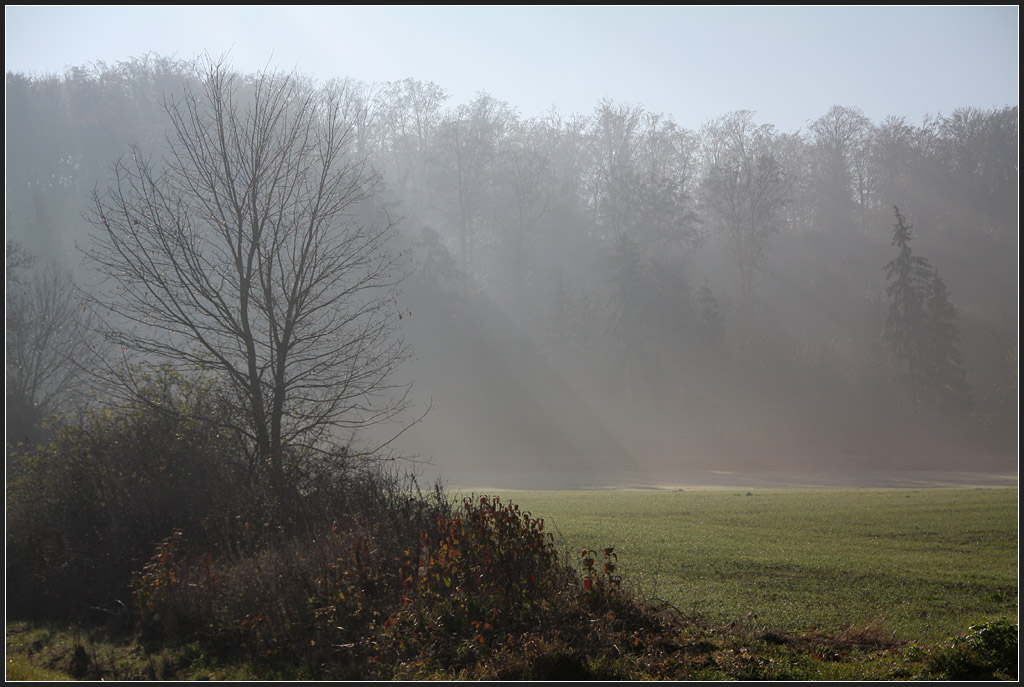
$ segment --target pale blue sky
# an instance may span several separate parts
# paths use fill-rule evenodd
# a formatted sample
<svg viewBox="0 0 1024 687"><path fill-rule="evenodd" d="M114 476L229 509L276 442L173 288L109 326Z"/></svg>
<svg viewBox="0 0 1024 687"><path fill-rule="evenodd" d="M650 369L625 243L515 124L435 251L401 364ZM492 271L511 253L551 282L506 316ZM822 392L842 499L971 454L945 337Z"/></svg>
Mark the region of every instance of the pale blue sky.
<svg viewBox="0 0 1024 687"><path fill-rule="evenodd" d="M411 77L436 83L453 95L450 104L465 102L481 89L509 103L524 116L535 116L555 106L562 114L589 114L603 97L671 115L680 124L695 129L708 119L739 109L757 110L757 120L792 132L837 104L859 107L875 122L892 113L919 124L926 114L948 114L961 105L988 108L1019 103L1019 8L1015 5L973 7L815 7L527 6L523 7L213 6L6 6L6 70L40 75L95 61L114 62L149 52L189 59L206 51L215 56L230 50L230 63L249 72L267 64L324 79L349 76L373 83Z"/></svg>

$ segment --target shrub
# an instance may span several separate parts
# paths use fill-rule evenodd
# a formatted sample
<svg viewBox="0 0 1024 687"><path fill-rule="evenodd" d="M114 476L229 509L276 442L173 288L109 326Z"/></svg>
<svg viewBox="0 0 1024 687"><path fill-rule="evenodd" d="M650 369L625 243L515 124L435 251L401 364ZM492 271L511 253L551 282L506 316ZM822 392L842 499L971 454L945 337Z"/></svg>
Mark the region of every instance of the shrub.
<svg viewBox="0 0 1024 687"><path fill-rule="evenodd" d="M378 474L376 480L365 476L362 488L377 493L378 505L371 513L349 513L346 524L325 524L320 529L264 538L258 547L235 546L229 553L185 560L178 552L188 550L187 532L160 543L136 584L144 638L186 642L199 638L209 647L239 648L256 664L303 670L303 674L340 678L391 677L402 660L429 657L429 663L446 669L475 663L491 651L501 651L502 639L539 630L574 606L577 619L586 616L587 593L571 568L559 560L552 536L543 530L543 521L495 497L467 498L455 509L437 488L430 497L413 490L399 490L394 478Z"/></svg>
<svg viewBox="0 0 1024 687"><path fill-rule="evenodd" d="M403 489L396 474L364 472L355 479L362 493L329 509L320 524L287 529L271 527L271 523L241 523L230 546L213 555L192 546L186 531L159 543L135 584L142 639L174 644L200 640L213 654L241 652L245 660L264 667L302 668L307 675L346 675L346 666L366 649L365 641L377 634L387 618L400 610L403 602L403 575L417 555L420 529L450 515L450 506L439 490L426 497L413 487ZM355 661L350 677L360 676L366 661ZM357 500L368 512L343 510ZM327 502L321 493L316 500Z"/></svg>
<svg viewBox="0 0 1024 687"><path fill-rule="evenodd" d="M931 671L952 680L1007 679L1017 679L1019 663L1019 638L1018 626L1004 619L970 626L968 632L958 637L945 646L938 647L928 655L926 663Z"/></svg>
<svg viewBox="0 0 1024 687"><path fill-rule="evenodd" d="M181 391L177 412L161 412L141 402L118 412L95 410L83 412L75 422L66 422L47 443L24 449L8 449L7 538L9 611L16 614L49 615L80 620L88 608L128 600L131 577L149 556L154 542L181 528L194 532L199 544L212 547L234 514L251 511L257 499L247 490L239 468L237 443L231 433L210 420L216 398L197 386ZM168 393L167 387L154 387L153 393Z"/></svg>
<svg viewBox="0 0 1024 687"><path fill-rule="evenodd" d="M557 555L552 535L544 533L544 520L533 518L514 504L503 504L498 497L481 496L478 500L465 498L459 513L438 518L433 528L422 530L420 537L420 554L415 593L428 600L450 599L468 619L481 611L507 614L543 597L557 578ZM411 587L414 581L410 574L404 582ZM486 606L481 610L470 606Z"/></svg>

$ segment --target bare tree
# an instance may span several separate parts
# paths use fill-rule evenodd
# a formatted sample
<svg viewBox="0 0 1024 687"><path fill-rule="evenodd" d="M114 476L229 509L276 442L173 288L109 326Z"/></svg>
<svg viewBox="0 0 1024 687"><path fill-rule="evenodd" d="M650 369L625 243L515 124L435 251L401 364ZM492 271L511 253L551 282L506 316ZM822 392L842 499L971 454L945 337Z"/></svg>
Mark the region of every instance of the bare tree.
<svg viewBox="0 0 1024 687"><path fill-rule="evenodd" d="M54 263L48 263L37 269L31 269L35 259L17 242L8 241L6 253L5 389L8 441L37 440L43 435L39 425L49 414L69 410L84 396L83 369L80 364L96 349L90 334L90 317L83 309L70 275Z"/></svg>
<svg viewBox="0 0 1024 687"><path fill-rule="evenodd" d="M771 125L754 126L752 112L740 111L725 116L707 125L704 130L705 157L707 166L703 192L704 203L726 236L728 251L739 272L740 302L744 309L750 305L754 292L755 278L763 263L769 238L780 229L782 210L790 195L790 186L775 149L777 137Z"/></svg>
<svg viewBox="0 0 1024 687"><path fill-rule="evenodd" d="M632 222L637 214L639 178L638 166L640 129L644 113L641 108L603 100L595 111L592 140L595 153L595 164L592 170L590 182L593 217L603 237L613 241L635 229Z"/></svg>
<svg viewBox="0 0 1024 687"><path fill-rule="evenodd" d="M494 223L508 259L507 264L511 272L513 288L517 296L521 294L527 271L530 243L542 220L551 210L554 203L554 186L551 153L540 144L541 127L534 122L516 122L511 128L510 135L501 141L495 172L497 182L494 207Z"/></svg>
<svg viewBox="0 0 1024 687"><path fill-rule="evenodd" d="M459 233L460 256L462 271L471 272L475 240L480 229L480 221L490 197L500 142L515 119L515 113L507 104L481 92L472 102L447 112L438 127L434 142L435 181L442 206L446 208L446 213L457 225Z"/></svg>
<svg viewBox="0 0 1024 687"><path fill-rule="evenodd" d="M603 236L614 242L626 234L638 243L646 256L659 254L678 246L691 246L698 240L697 219L688 192L692 143L684 132L669 119L642 109L604 100L595 111L592 141L596 157L591 179L594 218Z"/></svg>
<svg viewBox="0 0 1024 687"><path fill-rule="evenodd" d="M831 230L842 229L845 223L854 217L855 208L860 214L861 222L869 199L866 164L869 138L871 131L871 122L859 109L851 107L833 106L828 112L810 125L810 131L813 135L818 203L817 214L818 229Z"/></svg>
<svg viewBox="0 0 1024 687"><path fill-rule="evenodd" d="M199 88L165 104L173 125L168 134L169 156L158 166L135 148L115 166L115 183L107 192L94 194L92 221L101 231L89 255L110 286L95 300L119 326L107 332L136 365L170 364L175 370L215 374L243 407L248 426L242 428L254 467L265 469L273 486L280 486L282 453L289 447L320 447L339 431L347 433L393 419L406 405L408 388L393 383L392 373L408 354L397 334L396 287L405 275L404 258L387 250L394 224L383 213L378 224L365 218L377 176L352 152L354 128L345 118L344 91L312 88L295 77L264 72L244 81L219 62L206 61Z"/></svg>
<svg viewBox="0 0 1024 687"><path fill-rule="evenodd" d="M376 93L374 103L377 138L375 150L375 160L383 169L390 187L398 197L402 197L405 206L422 207L427 204L423 189L427 175L427 165L430 142L443 117L442 106L449 96L442 88L430 82L425 83L409 78L387 83Z"/></svg>

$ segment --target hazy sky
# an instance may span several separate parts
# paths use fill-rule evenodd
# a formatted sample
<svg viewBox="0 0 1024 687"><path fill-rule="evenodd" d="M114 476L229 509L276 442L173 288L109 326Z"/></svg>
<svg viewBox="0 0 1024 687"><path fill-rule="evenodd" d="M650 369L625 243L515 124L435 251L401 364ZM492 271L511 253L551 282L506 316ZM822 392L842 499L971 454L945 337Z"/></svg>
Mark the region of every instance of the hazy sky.
<svg viewBox="0 0 1024 687"><path fill-rule="evenodd" d="M739 109L757 110L757 120L789 131L801 128L836 104L859 107L875 122L892 113L919 124L926 114L947 114L961 105L988 108L1018 104L1019 8L1015 5L971 7L815 7L523 6L519 7L217 6L6 6L6 70L38 75L63 72L65 67L99 61L110 63L149 52L188 59L207 52L217 57L226 51L233 66L247 72L268 64L323 79L348 76L375 83L411 77L436 83L452 95L451 105L464 102L481 90L509 103L527 118L555 107L563 114L589 114L603 97L669 114L680 124L695 129L708 119Z"/></svg>

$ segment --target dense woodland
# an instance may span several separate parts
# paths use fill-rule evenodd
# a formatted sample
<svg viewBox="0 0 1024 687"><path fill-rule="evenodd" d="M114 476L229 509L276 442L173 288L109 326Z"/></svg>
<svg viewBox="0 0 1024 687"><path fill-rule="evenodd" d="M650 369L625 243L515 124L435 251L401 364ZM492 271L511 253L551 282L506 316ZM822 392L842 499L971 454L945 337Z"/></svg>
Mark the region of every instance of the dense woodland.
<svg viewBox="0 0 1024 687"><path fill-rule="evenodd" d="M589 113L552 113L530 120L484 92L467 103L452 102L443 86L410 79L373 85L345 79L319 85L298 75L303 89L333 92L352 135L350 155L369 164L376 184L363 212L398 222L394 252L409 257L409 276L401 283L402 334L416 355L396 375L414 384L408 423L431 398L434 409L393 446L431 460L443 472L574 474L752 465L757 469L804 466L993 469L1014 465L1017 407L1018 106L988 111L967 107L912 123L898 114L873 122L852 104L837 105L798 131L781 131L752 112L732 112L690 131L641 106L604 99ZM7 441L38 438L43 417L91 402L77 371L38 359L60 342L56 359L76 358L74 346L95 350L84 310L66 307L74 288L103 289L83 258L96 227L88 218L91 194L112 184L113 164L134 146L157 162L166 154L166 108L197 76L189 63L152 56L126 62L70 68L62 75L7 74ZM32 331L42 309L62 309L60 336Z"/></svg>

